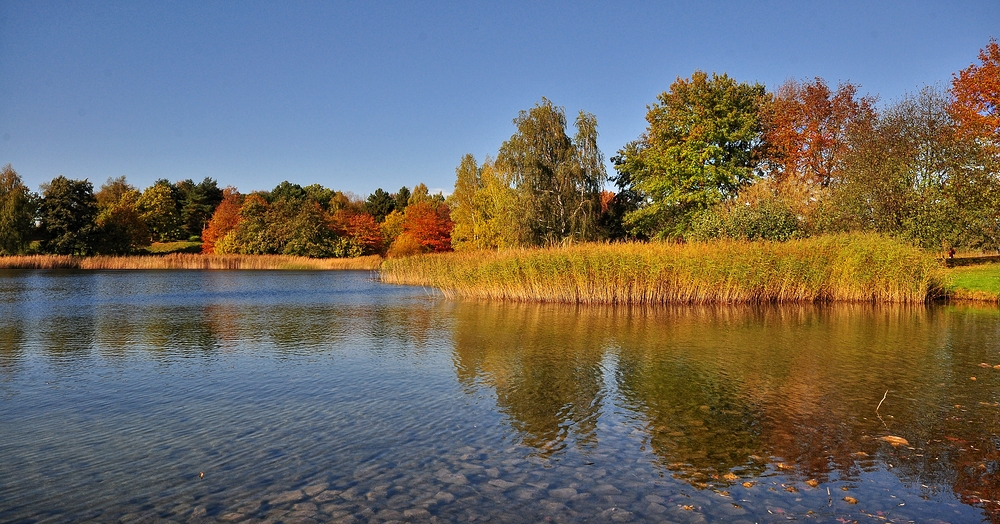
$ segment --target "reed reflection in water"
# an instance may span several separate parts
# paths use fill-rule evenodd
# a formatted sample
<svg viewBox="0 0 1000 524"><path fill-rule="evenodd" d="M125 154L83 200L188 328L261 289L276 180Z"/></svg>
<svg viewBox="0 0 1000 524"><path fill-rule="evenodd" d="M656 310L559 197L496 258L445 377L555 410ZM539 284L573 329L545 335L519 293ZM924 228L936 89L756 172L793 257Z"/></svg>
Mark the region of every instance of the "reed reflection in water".
<svg viewBox="0 0 1000 524"><path fill-rule="evenodd" d="M380 285L368 273L172 272L13 272L0 272L0 485L0 521L163 519L178 521L240 520L522 520L771 521L777 518L917 520L1000 522L997 437L1000 432L1000 316L997 310L945 306L880 308L861 306L690 307L635 309L445 301L421 289ZM892 446L883 436L904 437L909 445Z"/></svg>
<svg viewBox="0 0 1000 524"><path fill-rule="evenodd" d="M454 336L457 376L465 385L480 384L495 390L498 406L527 444L546 456L566 446L567 440L584 449L601 439L598 422L604 405L612 398L666 471L694 487L722 492L774 474L793 481L858 480L860 472L888 468L903 482L927 493L948 486L965 502L984 506L995 522L1000 502L997 453L1000 371L979 365L1000 363L1000 320L995 309L932 306L883 308L858 305L814 306L679 307L666 309L624 309L547 305L506 305L467 303L456 309ZM894 446L880 439L885 436L905 437L909 446Z"/></svg>

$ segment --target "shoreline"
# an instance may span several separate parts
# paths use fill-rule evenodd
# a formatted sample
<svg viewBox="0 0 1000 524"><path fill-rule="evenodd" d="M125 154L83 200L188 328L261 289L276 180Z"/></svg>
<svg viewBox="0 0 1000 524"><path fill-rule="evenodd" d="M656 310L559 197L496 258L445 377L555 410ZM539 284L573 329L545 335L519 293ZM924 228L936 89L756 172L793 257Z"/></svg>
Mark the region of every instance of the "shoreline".
<svg viewBox="0 0 1000 524"><path fill-rule="evenodd" d="M383 259L377 255L352 258L327 258L323 259L282 255L213 255L172 253L165 255L101 256L84 257L65 255L40 255L0 257L0 269L43 270L59 270L63 269L76 270L377 270L381 267Z"/></svg>
<svg viewBox="0 0 1000 524"><path fill-rule="evenodd" d="M136 270L348 270L380 271L379 280L389 284L414 285L433 288L447 298L475 298L493 301L516 302L641 305L658 304L720 304L798 302L914 302L1000 304L1000 294L993 289L979 289L975 286L958 287L952 280L959 271L979 270L995 273L1000 280L1000 264L986 263L974 266L964 264L948 265L935 258L936 267L931 267L924 297L920 300L891 298L880 300L877 296L838 298L827 290L811 296L783 297L760 289L748 296L731 290L729 296L706 296L698 291L666 299L648 295L630 299L625 293L635 290L636 281L622 283L620 292L607 294L603 299L583 296L587 287L594 288L599 282L580 280L579 269L567 267L568 272L562 275L550 274L547 282L529 282L534 294L498 293L496 289L488 291L483 287L450 285L442 275L432 276L426 273L430 266L453 265L448 271L457 271L457 258L463 258L462 265L481 266L496 266L497 260L515 253L522 265L533 256L591 248L611 250L625 246L656 246L656 244L583 244L561 248L542 248L501 251L417 255L401 259L386 260L377 255L352 258L325 259L278 255L211 255L176 253L162 255L94 256L89 257L50 255L10 256L0 257L0 270L80 270L84 271L115 270L131 271ZM563 289L554 294L559 285L559 277L575 277L572 290ZM702 282L699 287L706 289L727 283L717 275L715 281ZM928 259L910 258L927 270ZM592 267L583 280L593 280L598 276ZM658 292L668 292L669 282L660 282ZM601 261L606 265L615 266L615 259ZM802 286L803 282L790 281L783 283Z"/></svg>

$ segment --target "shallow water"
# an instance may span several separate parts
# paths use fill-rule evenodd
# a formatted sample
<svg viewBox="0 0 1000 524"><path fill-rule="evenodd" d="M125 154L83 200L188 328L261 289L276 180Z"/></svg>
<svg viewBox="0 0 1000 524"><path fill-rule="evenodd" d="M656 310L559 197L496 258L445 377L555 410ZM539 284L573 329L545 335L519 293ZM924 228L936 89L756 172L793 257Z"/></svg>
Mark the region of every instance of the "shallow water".
<svg viewBox="0 0 1000 524"><path fill-rule="evenodd" d="M636 309L451 302L422 289L379 284L366 272L0 272L0 522L135 521L583 521L764 522L786 521L999 522L1000 370L980 366L1000 364L1000 314L995 308L826 306L707 307ZM892 446L885 436L902 437L908 444Z"/></svg>

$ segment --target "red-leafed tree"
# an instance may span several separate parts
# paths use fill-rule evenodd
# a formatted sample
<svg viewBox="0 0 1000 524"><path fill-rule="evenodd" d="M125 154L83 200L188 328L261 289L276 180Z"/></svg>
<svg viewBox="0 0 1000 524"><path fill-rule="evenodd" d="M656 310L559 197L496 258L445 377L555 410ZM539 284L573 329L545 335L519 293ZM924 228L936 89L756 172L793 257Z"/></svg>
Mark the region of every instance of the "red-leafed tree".
<svg viewBox="0 0 1000 524"><path fill-rule="evenodd" d="M240 218L239 212L242 204L242 197L234 187L228 187L223 190L223 200L216 209L206 228L202 232L202 253L207 254L215 254L215 244L238 225Z"/></svg>
<svg viewBox="0 0 1000 524"><path fill-rule="evenodd" d="M330 218L331 226L338 235L348 238L363 247L364 254L381 253L384 243L381 229L375 218L369 213L346 209L342 209L335 212Z"/></svg>
<svg viewBox="0 0 1000 524"><path fill-rule="evenodd" d="M980 64L972 64L953 77L952 86L953 101L950 108L953 118L957 121L960 131L963 135L985 140L994 152L1000 151L1000 45L992 38L986 48L980 50L979 55Z"/></svg>
<svg viewBox="0 0 1000 524"><path fill-rule="evenodd" d="M837 176L837 171L848 148L848 132L851 126L874 117L874 99L866 96L857 97L858 86L850 83L841 84L833 92L822 78L816 78L811 82L788 81L779 88L764 113L765 134L772 177L777 181L796 180L825 187Z"/></svg>
<svg viewBox="0 0 1000 524"><path fill-rule="evenodd" d="M453 228L453 223L450 218L450 212L447 204L425 201L409 205L404 212L403 233L411 238L421 245L424 250L435 252L452 251L450 234Z"/></svg>

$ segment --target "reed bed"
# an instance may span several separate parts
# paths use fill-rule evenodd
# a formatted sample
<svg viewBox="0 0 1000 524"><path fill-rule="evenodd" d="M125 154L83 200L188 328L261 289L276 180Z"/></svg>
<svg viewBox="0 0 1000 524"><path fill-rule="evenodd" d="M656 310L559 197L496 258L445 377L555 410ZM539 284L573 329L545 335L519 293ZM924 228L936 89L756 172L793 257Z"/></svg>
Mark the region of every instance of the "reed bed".
<svg viewBox="0 0 1000 524"><path fill-rule="evenodd" d="M171 254L163 256L104 256L84 257L49 255L19 256L0 257L0 269L69 269L92 270L174 270L178 269L199 270L378 270L383 260L377 255L353 258L320 259L280 255L225 255Z"/></svg>
<svg viewBox="0 0 1000 524"><path fill-rule="evenodd" d="M870 234L842 234L779 243L727 241L680 244L656 243L585 244L563 247L501 251L445 253L385 260L380 277L386 283L417 285L439 288L446 296L508 301L638 305L839 301L917 303L943 295L941 262L919 249L885 236Z"/></svg>

